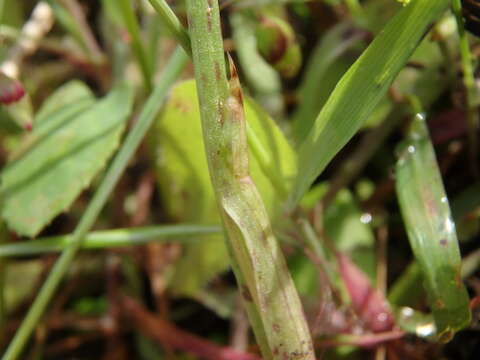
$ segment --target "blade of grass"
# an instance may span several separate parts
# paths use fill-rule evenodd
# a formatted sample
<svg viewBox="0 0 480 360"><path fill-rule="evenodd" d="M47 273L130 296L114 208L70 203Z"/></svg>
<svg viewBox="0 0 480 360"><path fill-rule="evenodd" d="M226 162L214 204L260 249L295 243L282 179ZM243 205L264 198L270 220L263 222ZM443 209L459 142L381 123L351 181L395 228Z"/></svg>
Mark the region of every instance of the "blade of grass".
<svg viewBox="0 0 480 360"><path fill-rule="evenodd" d="M148 0L152 6L157 12L161 18L164 24L182 47L185 51L185 52L191 56L192 53L190 39L188 32L183 26L179 20L166 2L165 0Z"/></svg>
<svg viewBox="0 0 480 360"><path fill-rule="evenodd" d="M444 190L433 147L430 140L423 114L417 114L411 126L408 139L403 145L396 167L396 189L402 214L411 246L416 259L422 272L428 296L429 303L433 313L440 341L449 341L455 332L465 327L470 321L469 299L461 277L461 258L455 228L447 198Z"/></svg>
<svg viewBox="0 0 480 360"><path fill-rule="evenodd" d="M48 3L51 7L58 21L72 36L89 58L95 63L99 63L104 60L104 56L91 30L86 21L85 16L79 4L74 0L62 0L58 1L52 0L48 0Z"/></svg>
<svg viewBox="0 0 480 360"><path fill-rule="evenodd" d="M63 277L81 246L86 235L91 228L127 165L160 109L170 86L180 74L187 62L187 58L183 50L178 49L171 58L160 81L146 103L138 120L126 138L110 167L106 175L82 217L73 234L69 244L55 264L20 327L17 331L2 359L7 360L13 360L17 359L38 322Z"/></svg>
<svg viewBox="0 0 480 360"><path fill-rule="evenodd" d="M290 211L295 207L300 199L316 178L340 149L346 144L372 112L383 97L395 77L404 66L431 24L447 9L451 0L413 0L395 16L342 78L317 118L311 131L304 143L299 147L299 170L295 185L287 206Z"/></svg>
<svg viewBox="0 0 480 360"><path fill-rule="evenodd" d="M241 90L235 69L231 62L230 75L232 80L227 81L222 35L221 34L218 1L212 0L187 0L187 11L201 114L203 133L210 174L227 236L227 245L231 254L232 265L244 298L251 323L265 359L278 359L293 358L311 360L315 358L309 331L302 309L300 301L279 246L273 234L266 210L257 190L249 175L246 130Z"/></svg>
<svg viewBox="0 0 480 360"><path fill-rule="evenodd" d="M152 89L153 70L149 61L148 54L141 39L140 28L133 9L132 1L128 0L118 0L124 21L132 41L133 49L141 70L145 86L145 87L149 93Z"/></svg>
<svg viewBox="0 0 480 360"><path fill-rule="evenodd" d="M192 242L196 241L198 236L221 233L221 229L215 226L195 225L162 225L158 226L135 228L129 228L91 232L86 235L81 247L83 249L99 249L128 246L137 246L152 242ZM0 245L0 258L19 256L28 256L61 251L68 247L72 238L72 234L67 235L42 238L36 240L5 244Z"/></svg>

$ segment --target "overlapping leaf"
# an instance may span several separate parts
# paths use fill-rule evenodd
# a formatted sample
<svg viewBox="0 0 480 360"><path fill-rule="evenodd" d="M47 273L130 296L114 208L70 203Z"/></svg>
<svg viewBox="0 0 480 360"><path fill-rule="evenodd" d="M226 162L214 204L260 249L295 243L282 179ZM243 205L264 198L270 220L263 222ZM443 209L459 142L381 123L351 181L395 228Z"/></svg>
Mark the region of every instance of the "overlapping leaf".
<svg viewBox="0 0 480 360"><path fill-rule="evenodd" d="M205 157L200 118L194 81L186 81L175 87L162 115L159 119L154 131L152 148L155 153L159 184L169 215L176 220L191 221L198 223L211 224L219 221L218 213ZM277 193L265 171L277 174L280 181L285 183L287 187L296 171L295 155L288 142L269 116L257 105L247 99L245 108L249 132L255 135L256 150L263 154L263 161L259 162L256 157L257 152L250 152L252 175L268 210L272 216L280 207L282 196ZM200 243L189 245L183 259L179 264L172 285L174 291L185 294L193 294L209 280L220 271L225 270L229 264L229 259L221 236L210 236Z"/></svg>

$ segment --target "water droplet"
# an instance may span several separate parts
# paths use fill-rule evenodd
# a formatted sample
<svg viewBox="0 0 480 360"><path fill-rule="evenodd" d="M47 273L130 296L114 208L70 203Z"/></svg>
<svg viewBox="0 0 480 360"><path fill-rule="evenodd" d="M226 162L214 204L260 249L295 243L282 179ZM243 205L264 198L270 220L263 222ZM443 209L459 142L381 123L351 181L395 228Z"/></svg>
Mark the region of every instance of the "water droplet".
<svg viewBox="0 0 480 360"><path fill-rule="evenodd" d="M371 214L369 213L365 213L361 215L360 219L361 223L366 224L367 224L371 223L372 219L373 219Z"/></svg>
<svg viewBox="0 0 480 360"><path fill-rule="evenodd" d="M455 225L453 221L449 218L446 218L444 226L445 226L445 230L447 233L451 233L455 231Z"/></svg>
<svg viewBox="0 0 480 360"><path fill-rule="evenodd" d="M425 113L418 113L415 115L415 119L421 121L425 121L426 118Z"/></svg>
<svg viewBox="0 0 480 360"><path fill-rule="evenodd" d="M377 321L382 322L388 321L387 320L388 318L388 314L384 312L377 314Z"/></svg>
<svg viewBox="0 0 480 360"><path fill-rule="evenodd" d="M422 337L429 337L433 335L435 333L436 329L434 324L433 322L431 323L421 324L417 326L416 327L415 331L416 331L417 336Z"/></svg>
<svg viewBox="0 0 480 360"><path fill-rule="evenodd" d="M408 153L412 154L415 153L416 149L415 146L411 145L410 144L407 148Z"/></svg>
<svg viewBox="0 0 480 360"><path fill-rule="evenodd" d="M401 315L406 318L410 317L414 315L414 310L412 308L408 307L403 307L401 311Z"/></svg>
<svg viewBox="0 0 480 360"><path fill-rule="evenodd" d="M447 203L447 198L448 197L444 196L441 198L441 202L443 203Z"/></svg>

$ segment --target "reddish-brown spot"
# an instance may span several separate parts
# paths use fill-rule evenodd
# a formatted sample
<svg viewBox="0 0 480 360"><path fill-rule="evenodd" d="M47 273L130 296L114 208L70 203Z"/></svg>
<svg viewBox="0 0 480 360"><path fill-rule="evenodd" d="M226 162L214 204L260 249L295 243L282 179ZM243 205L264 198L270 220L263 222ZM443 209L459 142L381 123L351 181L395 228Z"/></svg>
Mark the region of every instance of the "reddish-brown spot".
<svg viewBox="0 0 480 360"><path fill-rule="evenodd" d="M182 101L178 99L176 99L172 101L172 106L179 111L183 113L188 113L191 109L191 105L186 102Z"/></svg>
<svg viewBox="0 0 480 360"><path fill-rule="evenodd" d="M242 289L241 293L244 299L248 302L252 302L253 300L253 299L249 290L247 286L243 285L242 285L241 289Z"/></svg>
<svg viewBox="0 0 480 360"><path fill-rule="evenodd" d="M281 326L279 324L275 323L272 326L273 331L276 333L277 333L281 330Z"/></svg>
<svg viewBox="0 0 480 360"><path fill-rule="evenodd" d="M24 129L27 131L32 131L33 127L32 123L31 122L27 122L29 123L24 124Z"/></svg>
<svg viewBox="0 0 480 360"><path fill-rule="evenodd" d="M215 76L217 81L220 81L221 79L221 71L220 66L218 62L215 62L214 67L215 65Z"/></svg>
<svg viewBox="0 0 480 360"><path fill-rule="evenodd" d="M444 302L440 299L437 299L435 302L435 307L438 309L443 309L445 306Z"/></svg>
<svg viewBox="0 0 480 360"><path fill-rule="evenodd" d="M207 11L207 24L208 32L211 32L212 30L212 16L210 7Z"/></svg>
<svg viewBox="0 0 480 360"><path fill-rule="evenodd" d="M446 247L448 244L448 240L444 238L442 238L439 242L442 247Z"/></svg>
<svg viewBox="0 0 480 360"><path fill-rule="evenodd" d="M463 284L461 273L461 269L460 268L456 270L455 277L455 285L458 289L462 288Z"/></svg>
<svg viewBox="0 0 480 360"><path fill-rule="evenodd" d="M277 347L276 346L273 350L273 355L278 355L279 353L279 351Z"/></svg>
<svg viewBox="0 0 480 360"><path fill-rule="evenodd" d="M480 296L475 296L477 297L472 298L469 304L471 310L474 310L480 307Z"/></svg>
<svg viewBox="0 0 480 360"><path fill-rule="evenodd" d="M269 228L263 228L262 231L262 235L261 233L262 239L265 242L267 242L271 234L271 232Z"/></svg>
<svg viewBox="0 0 480 360"><path fill-rule="evenodd" d="M217 111L219 119L220 125L223 126L225 122L225 115L223 109L222 103L219 101L217 104Z"/></svg>

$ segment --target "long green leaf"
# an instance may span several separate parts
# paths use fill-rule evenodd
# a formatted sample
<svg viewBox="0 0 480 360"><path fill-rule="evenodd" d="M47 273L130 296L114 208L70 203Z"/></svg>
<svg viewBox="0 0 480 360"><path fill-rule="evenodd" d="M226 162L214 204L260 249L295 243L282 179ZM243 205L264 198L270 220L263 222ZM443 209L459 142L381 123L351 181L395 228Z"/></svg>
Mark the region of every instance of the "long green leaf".
<svg viewBox="0 0 480 360"><path fill-rule="evenodd" d="M87 234L82 245L82 249L102 249L115 247L132 246L136 246L158 241L166 242L170 241L191 243L199 240L201 236L221 233L221 229L215 226L199 225L161 225L157 226L97 231ZM29 256L60 251L67 247L73 235L64 235L38 239L33 241L9 243L0 245L0 257Z"/></svg>
<svg viewBox="0 0 480 360"><path fill-rule="evenodd" d="M455 332L467 326L470 321L469 299L461 277L461 258L454 224L435 156L423 115L418 114L412 124L409 138L403 146L396 168L396 188L403 217L412 249L421 269L440 340L448 341Z"/></svg>
<svg viewBox="0 0 480 360"><path fill-rule="evenodd" d="M299 150L299 170L297 180L288 204L288 209L293 209L306 191L330 161L357 131L372 112L380 101L399 72L404 66L431 24L447 9L451 0L413 0L406 6L393 18L362 55L342 78L317 118L311 131Z"/></svg>

